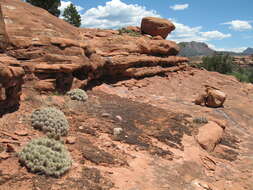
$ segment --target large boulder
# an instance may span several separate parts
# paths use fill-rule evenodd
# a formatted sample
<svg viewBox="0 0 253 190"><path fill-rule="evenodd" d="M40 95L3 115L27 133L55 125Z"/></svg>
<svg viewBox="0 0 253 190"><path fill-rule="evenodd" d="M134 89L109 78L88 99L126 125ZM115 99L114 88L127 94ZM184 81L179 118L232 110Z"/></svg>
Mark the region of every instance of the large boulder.
<svg viewBox="0 0 253 190"><path fill-rule="evenodd" d="M222 107L225 101L227 96L226 95L225 93L217 89L208 88L206 92L207 92L207 96L206 105L210 107L216 108L217 107Z"/></svg>
<svg viewBox="0 0 253 190"><path fill-rule="evenodd" d="M201 94L195 99L194 103L198 105L203 105L203 104L207 106L208 107L215 108L222 107L227 97L227 95L225 93L218 89L217 88L206 85L206 88L205 93Z"/></svg>
<svg viewBox="0 0 253 190"><path fill-rule="evenodd" d="M219 143L222 137L224 128L220 127L217 123L210 121L212 122L209 122L205 125L199 128L199 132L197 136L197 140L201 147L209 152L212 152L217 144Z"/></svg>
<svg viewBox="0 0 253 190"><path fill-rule="evenodd" d="M151 35L152 36L160 36L165 39L166 39L169 33L175 29L175 27L173 23L166 19L159 18L153 17L146 17L142 19L141 28L142 33Z"/></svg>

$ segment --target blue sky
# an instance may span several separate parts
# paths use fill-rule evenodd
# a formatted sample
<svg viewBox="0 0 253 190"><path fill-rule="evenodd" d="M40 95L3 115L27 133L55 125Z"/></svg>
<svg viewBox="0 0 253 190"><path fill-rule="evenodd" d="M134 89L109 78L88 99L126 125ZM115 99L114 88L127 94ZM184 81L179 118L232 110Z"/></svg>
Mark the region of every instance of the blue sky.
<svg viewBox="0 0 253 190"><path fill-rule="evenodd" d="M129 25L135 25L139 26L142 18L145 16L156 16L169 19L176 25L176 30L169 35L168 39L179 42L184 41L197 41L204 42L214 49L219 50L224 50L241 51L249 47L253 47L253 0L185 0L91 0L87 1L81 0L66 0L62 2L61 11L71 2L76 5L82 17L82 27L113 29L117 29Z"/></svg>

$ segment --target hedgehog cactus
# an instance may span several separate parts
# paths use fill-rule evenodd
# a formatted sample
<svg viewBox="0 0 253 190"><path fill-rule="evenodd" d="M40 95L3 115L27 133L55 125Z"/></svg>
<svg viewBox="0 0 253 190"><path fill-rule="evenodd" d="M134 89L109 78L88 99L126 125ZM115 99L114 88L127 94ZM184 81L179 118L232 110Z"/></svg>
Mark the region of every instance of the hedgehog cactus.
<svg viewBox="0 0 253 190"><path fill-rule="evenodd" d="M31 117L32 126L36 129L42 130L43 132L52 134L60 136L68 135L67 134L69 126L68 122L65 117L64 113L59 110L58 110L55 108L47 107L49 108L43 108L35 110L32 114Z"/></svg>
<svg viewBox="0 0 253 190"><path fill-rule="evenodd" d="M199 124L204 124L208 123L208 122L207 118L203 117L197 117L193 119L193 122Z"/></svg>
<svg viewBox="0 0 253 190"><path fill-rule="evenodd" d="M19 157L20 163L26 166L31 172L35 173L44 174L49 176L58 177L65 173L71 166L72 163L71 158L68 152L65 148L63 144L60 143L60 142L53 139L45 138L38 138L40 139L35 139L28 143L18 155Z"/></svg>
<svg viewBox="0 0 253 190"><path fill-rule="evenodd" d="M67 93L68 97L69 95L72 100L85 101L89 98L88 97L85 91L81 89L74 89L68 92Z"/></svg>

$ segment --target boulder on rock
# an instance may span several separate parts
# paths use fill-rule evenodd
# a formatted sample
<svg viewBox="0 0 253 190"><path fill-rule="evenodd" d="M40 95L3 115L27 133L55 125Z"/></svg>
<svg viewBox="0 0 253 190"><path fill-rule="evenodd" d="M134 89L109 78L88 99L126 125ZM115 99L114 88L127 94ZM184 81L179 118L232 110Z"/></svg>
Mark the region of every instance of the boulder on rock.
<svg viewBox="0 0 253 190"><path fill-rule="evenodd" d="M201 94L195 99L194 103L198 105L202 105L203 104L207 106L208 107L216 108L218 107L222 107L226 99L227 95L225 93L218 89L210 86L205 86L206 88L205 93Z"/></svg>
<svg viewBox="0 0 253 190"><path fill-rule="evenodd" d="M219 143L222 137L223 133L223 128L221 127L216 123L211 121L203 126L199 129L199 132L197 136L197 141L203 149L207 150L208 152L212 152L217 144Z"/></svg>
<svg viewBox="0 0 253 190"><path fill-rule="evenodd" d="M169 33L175 29L175 27L173 23L166 19L159 18L153 17L146 17L142 19L141 28L142 33L147 34L153 36L160 36L164 39L166 39Z"/></svg>

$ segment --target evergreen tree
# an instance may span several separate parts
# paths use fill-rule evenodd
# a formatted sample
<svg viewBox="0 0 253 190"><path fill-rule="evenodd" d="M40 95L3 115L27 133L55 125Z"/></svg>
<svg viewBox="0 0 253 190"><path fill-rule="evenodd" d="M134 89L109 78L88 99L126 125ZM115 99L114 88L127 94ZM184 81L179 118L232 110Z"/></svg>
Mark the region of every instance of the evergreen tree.
<svg viewBox="0 0 253 190"><path fill-rule="evenodd" d="M67 8L66 7L63 14L64 20L77 27L80 27L81 25L81 17L77 10L75 6L71 3Z"/></svg>
<svg viewBox="0 0 253 190"><path fill-rule="evenodd" d="M61 4L61 0L27 0L25 1L35 6L42 8L46 10L52 14L58 17L59 17L60 13L60 10L58 8Z"/></svg>

